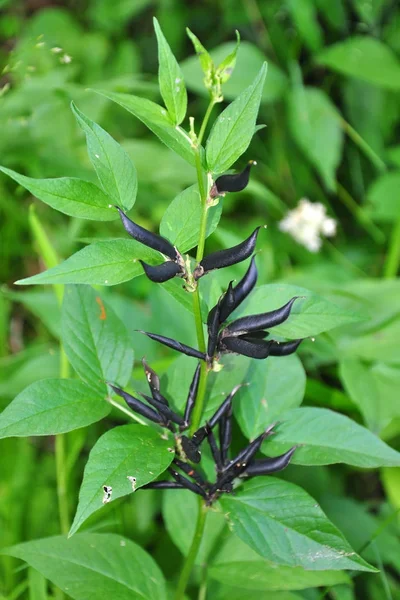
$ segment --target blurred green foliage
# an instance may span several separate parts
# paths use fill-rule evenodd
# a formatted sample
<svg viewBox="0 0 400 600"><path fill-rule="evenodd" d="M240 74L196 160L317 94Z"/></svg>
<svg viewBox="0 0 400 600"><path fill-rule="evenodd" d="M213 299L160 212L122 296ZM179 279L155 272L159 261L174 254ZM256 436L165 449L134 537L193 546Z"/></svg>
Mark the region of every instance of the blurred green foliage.
<svg viewBox="0 0 400 600"><path fill-rule="evenodd" d="M269 226L261 241L260 282L282 281L309 289L366 318L323 334L303 345L301 355L308 375L304 403L334 409L351 416L399 450L400 446L400 312L400 282L397 277L400 255L400 6L393 0L224 0L189 3L182 0L77 0L50 2L43 0L0 0L0 164L34 178L74 176L93 182L95 176L87 156L84 137L70 109L71 101L119 141L134 161L140 182L135 212L140 224L155 230L172 198L195 181L194 169L156 140L138 120L90 89L134 93L159 102L156 43L150 18L155 14L182 67L189 94L188 114L200 118L208 104L200 68L184 29L187 25L201 40L217 63L234 48L234 29L239 30L242 41L233 75L224 88L225 101L232 101L253 80L264 59L269 62L259 121L267 127L259 130L238 169L250 158L259 162L246 191L225 198L222 225L208 243L210 248L235 243L260 222ZM52 291L45 287L20 291L13 282L43 270L29 229L28 212L32 201L60 257L66 258L90 241L119 235L119 223L99 223L68 218L35 200L3 174L0 178L0 280L4 285L0 294L0 405L1 409L27 385L42 378L59 376L60 312ZM394 511L399 510L399 468L370 473L344 466L310 468L291 465L284 477L308 490L352 544L363 557L382 569L379 575L333 578L326 597L336 600L400 598L400 530ZM2 546L59 533L52 440L47 438L1 440L0 535ZM179 359L134 333L140 326L195 344L192 318L167 291L140 277L106 293L109 303L127 326L137 358L145 355L160 372L173 369ZM181 554L188 543L173 530L179 518L167 495L162 507L160 495L148 490L91 517L90 528L122 533L150 550L171 582L179 573ZM321 598L321 581L313 576L298 584L297 592L266 592L265 563L249 549L236 548L241 558L246 553L246 577L239 577L226 533L224 544L212 548L213 562L208 588L209 598L289 600ZM311 253L279 229L279 220L304 197L323 204L338 224L336 237L325 241L319 253ZM34 570L17 571L15 559L0 558L0 598L41 600L59 597ZM69 505L75 506L86 454L106 426L99 424L67 435ZM212 298L236 273L234 269L207 282ZM134 368L132 386L143 386L140 369ZM168 526L163 530L158 519L161 512ZM122 422L116 412L111 422ZM204 577L199 567L195 580Z"/></svg>

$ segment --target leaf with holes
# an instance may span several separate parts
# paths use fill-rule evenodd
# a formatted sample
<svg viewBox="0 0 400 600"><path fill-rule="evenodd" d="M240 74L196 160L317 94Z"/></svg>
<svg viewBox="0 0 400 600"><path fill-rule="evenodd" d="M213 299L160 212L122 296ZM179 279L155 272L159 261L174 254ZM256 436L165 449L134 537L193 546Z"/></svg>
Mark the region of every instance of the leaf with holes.
<svg viewBox="0 0 400 600"><path fill-rule="evenodd" d="M69 535L73 535L87 518L103 506L103 486L110 486L112 490L111 501L133 492L133 487L128 477L136 477L136 489L155 479L168 468L175 454L170 449L174 444L173 440L165 439L160 432L152 428L138 425L125 425L113 429L105 433L97 442L91 451L84 472L83 481L80 489L78 506Z"/></svg>

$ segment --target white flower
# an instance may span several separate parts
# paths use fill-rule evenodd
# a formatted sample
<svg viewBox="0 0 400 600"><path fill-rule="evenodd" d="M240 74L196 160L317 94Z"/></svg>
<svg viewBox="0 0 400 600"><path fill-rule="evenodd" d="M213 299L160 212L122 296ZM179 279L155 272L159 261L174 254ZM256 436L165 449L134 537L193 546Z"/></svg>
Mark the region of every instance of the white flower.
<svg viewBox="0 0 400 600"><path fill-rule="evenodd" d="M51 50L52 53L58 54L62 52L63 51L61 47L52 47Z"/></svg>
<svg viewBox="0 0 400 600"><path fill-rule="evenodd" d="M336 221L326 215L326 207L320 203L311 203L308 199L304 198L299 201L298 207L293 210L289 211L282 221L280 221L279 226L280 230L290 234L296 241L304 246L311 252L318 252L322 244L321 234L327 237L333 237L336 233Z"/></svg>
<svg viewBox="0 0 400 600"><path fill-rule="evenodd" d="M60 62L64 64L68 64L71 63L72 59L71 55L65 54L60 58Z"/></svg>

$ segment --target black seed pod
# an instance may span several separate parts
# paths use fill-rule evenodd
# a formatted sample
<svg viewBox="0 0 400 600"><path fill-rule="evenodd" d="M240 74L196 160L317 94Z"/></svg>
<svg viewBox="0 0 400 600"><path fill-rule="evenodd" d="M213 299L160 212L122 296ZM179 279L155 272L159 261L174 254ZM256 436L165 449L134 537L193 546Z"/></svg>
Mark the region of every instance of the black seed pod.
<svg viewBox="0 0 400 600"><path fill-rule="evenodd" d="M250 443L247 447L240 451L234 459L232 459L224 470L224 471L228 471L233 468L235 472L235 476L237 476L238 470L244 470L252 460L261 447L263 442L267 436L271 435L274 425L272 425L266 429L266 430Z"/></svg>
<svg viewBox="0 0 400 600"><path fill-rule="evenodd" d="M293 446L290 450L283 454L279 456L272 458L268 458L260 459L253 461L241 475L243 477L252 477L262 475L266 475L280 471L286 468L290 462L293 455L297 448L297 446Z"/></svg>
<svg viewBox="0 0 400 600"><path fill-rule="evenodd" d="M187 355L193 357L197 358L201 360L206 360L206 355L198 350L188 346L170 338L156 334L151 333L140 330L136 330L141 333L146 335L152 339L161 343L177 351Z"/></svg>
<svg viewBox="0 0 400 600"><path fill-rule="evenodd" d="M110 383L108 383L115 393L124 399L127 404L133 411L154 422L155 423L165 425L166 423L165 419L154 410L133 396L129 394L123 390L115 386Z"/></svg>
<svg viewBox="0 0 400 600"><path fill-rule="evenodd" d="M230 284L226 293L221 303L220 314L220 322L223 323L229 316L246 298L250 293L256 284L257 280L258 274L255 262L255 257L253 256L249 267L246 273L236 286L232 289Z"/></svg>
<svg viewBox="0 0 400 600"><path fill-rule="evenodd" d="M259 359L266 359L270 354L270 346L271 342L257 339L250 341L237 337L224 337L220 343L220 350L223 352L227 352L239 354L252 358Z"/></svg>
<svg viewBox="0 0 400 600"><path fill-rule="evenodd" d="M160 252L173 260L177 260L177 252L173 245L166 239L159 235L149 231L130 220L124 212L118 207L116 207L120 215L123 226L129 235L139 242Z"/></svg>
<svg viewBox="0 0 400 600"><path fill-rule="evenodd" d="M207 493L200 486L193 482L192 482L186 478L170 467L168 470L171 474L175 481L179 483L191 491L203 497L203 498L207 498Z"/></svg>
<svg viewBox="0 0 400 600"><path fill-rule="evenodd" d="M209 427L208 429L207 436L212 455L216 466L217 473L220 473L223 467L222 462L221 454L216 442L214 435L211 428Z"/></svg>
<svg viewBox="0 0 400 600"><path fill-rule="evenodd" d="M291 354L295 352L303 340L304 339L298 339L300 340L295 340L287 342L281 342L271 341L270 352L270 356L286 356Z"/></svg>
<svg viewBox="0 0 400 600"><path fill-rule="evenodd" d="M248 258L253 253L256 243L258 234L260 227L257 227L249 237L239 244L233 247L215 252L203 258L193 273L195 279L199 279L203 275L212 270L229 266L240 262Z"/></svg>
<svg viewBox="0 0 400 600"><path fill-rule="evenodd" d="M208 336L207 357L213 357L215 352L218 340L218 336L220 324L220 306L221 298L218 303L210 312L208 316L207 324L208 330Z"/></svg>
<svg viewBox="0 0 400 600"><path fill-rule="evenodd" d="M180 265L170 260L156 266L149 265L142 260L139 260L142 266L147 277L152 281L156 283L162 283L167 281L179 274L182 274L182 269Z"/></svg>
<svg viewBox="0 0 400 600"><path fill-rule="evenodd" d="M149 483L142 486L141 489L185 489L183 485L182 484L175 481L155 481Z"/></svg>
<svg viewBox="0 0 400 600"><path fill-rule="evenodd" d="M203 477L199 472L195 471L193 467L187 463L184 462L177 458L175 458L173 462L177 466L185 473L190 477L195 480L198 484L204 487L207 487L208 485L206 481Z"/></svg>
<svg viewBox="0 0 400 600"><path fill-rule="evenodd" d="M188 397L186 403L184 417L184 428L187 428L189 426L192 412L194 407L197 396L200 377L200 373L201 369L200 363L198 363L189 389Z"/></svg>
<svg viewBox="0 0 400 600"><path fill-rule="evenodd" d="M246 384L239 384L233 388L233 389L221 405L214 414L209 420L208 423L211 428L214 428L216 424L220 421L222 417L227 415L231 409L232 401L233 397L234 397L238 390Z"/></svg>
<svg viewBox="0 0 400 600"><path fill-rule="evenodd" d="M250 160L244 170L241 173L224 175L217 178L214 184L217 194L216 192L215 196L223 194L227 192L237 192L243 190L248 184L251 166L258 164L254 160Z"/></svg>
<svg viewBox="0 0 400 600"><path fill-rule="evenodd" d="M183 425L184 422L183 419L168 407L165 402L161 402L158 400L140 392L138 393L157 410L166 420L171 421L179 425Z"/></svg>
<svg viewBox="0 0 400 600"><path fill-rule="evenodd" d="M229 324L225 330L226 334L229 335L242 333L247 334L254 331L271 328L284 322L289 317L293 303L300 297L295 296L287 303L278 309L261 314L246 316L238 319Z"/></svg>
<svg viewBox="0 0 400 600"><path fill-rule="evenodd" d="M198 449L198 445L192 441L192 440L185 436L181 436L180 440L183 451L188 459L189 460L194 463L199 463L201 459L201 454Z"/></svg>

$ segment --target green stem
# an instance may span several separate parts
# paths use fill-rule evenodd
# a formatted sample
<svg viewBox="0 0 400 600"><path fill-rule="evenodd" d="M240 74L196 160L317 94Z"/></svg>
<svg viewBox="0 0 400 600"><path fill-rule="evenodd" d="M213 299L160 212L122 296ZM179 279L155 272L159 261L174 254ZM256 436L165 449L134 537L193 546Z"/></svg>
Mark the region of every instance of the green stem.
<svg viewBox="0 0 400 600"><path fill-rule="evenodd" d="M197 141L200 148L200 144L201 145L207 125L212 111L215 104L215 101L212 99L209 104L202 123L201 126Z"/></svg>
<svg viewBox="0 0 400 600"><path fill-rule="evenodd" d="M67 490L66 448L64 435L60 434L55 436L55 455L58 505L59 511L60 527L63 534L67 534L69 530L69 512ZM39 254L48 269L57 265L59 261L55 250L46 232L36 214L34 205L30 205L29 222L33 235L38 247ZM65 351L60 341L60 378L68 378L69 374L69 363ZM64 285L54 285L53 288L59 304L61 308L63 299L64 289Z"/></svg>
<svg viewBox="0 0 400 600"><path fill-rule="evenodd" d="M392 232L387 256L384 267L384 278L391 278L396 277L397 273L399 269L400 259L400 217L395 224Z"/></svg>
<svg viewBox="0 0 400 600"><path fill-rule="evenodd" d="M186 588L201 542L204 530L206 520L207 510L202 499L199 499L199 508L195 532L190 548L182 569L176 592L175 600L183 600Z"/></svg>
<svg viewBox="0 0 400 600"><path fill-rule="evenodd" d="M369 233L376 243L383 243L385 240L385 234L376 226L363 208L359 205L345 188L337 181L337 194L339 198L352 214L361 226Z"/></svg>
<svg viewBox="0 0 400 600"><path fill-rule="evenodd" d="M207 221L207 213L208 207L207 203L208 195L208 190L205 184L200 152L201 144L215 101L211 99L202 123L196 145L194 148L196 169L202 212L196 258L198 263L203 257L205 244ZM198 518L194 537L189 552L182 569L178 584L176 595L176 600L182 600L184 596L186 587L196 558L203 534L204 530L206 515L206 508L203 501L200 499ZM208 371L208 367L205 361L201 361L199 386L197 397L192 416L190 430L191 436L198 427L200 423L205 401ZM198 345L199 350L206 353L206 343L204 334L199 291L198 284L193 294L193 308Z"/></svg>
<svg viewBox="0 0 400 600"><path fill-rule="evenodd" d="M385 163L372 148L360 135L345 119L341 119L343 129L358 147L362 150L366 157L370 159L370 160L381 173L387 170L386 164Z"/></svg>

